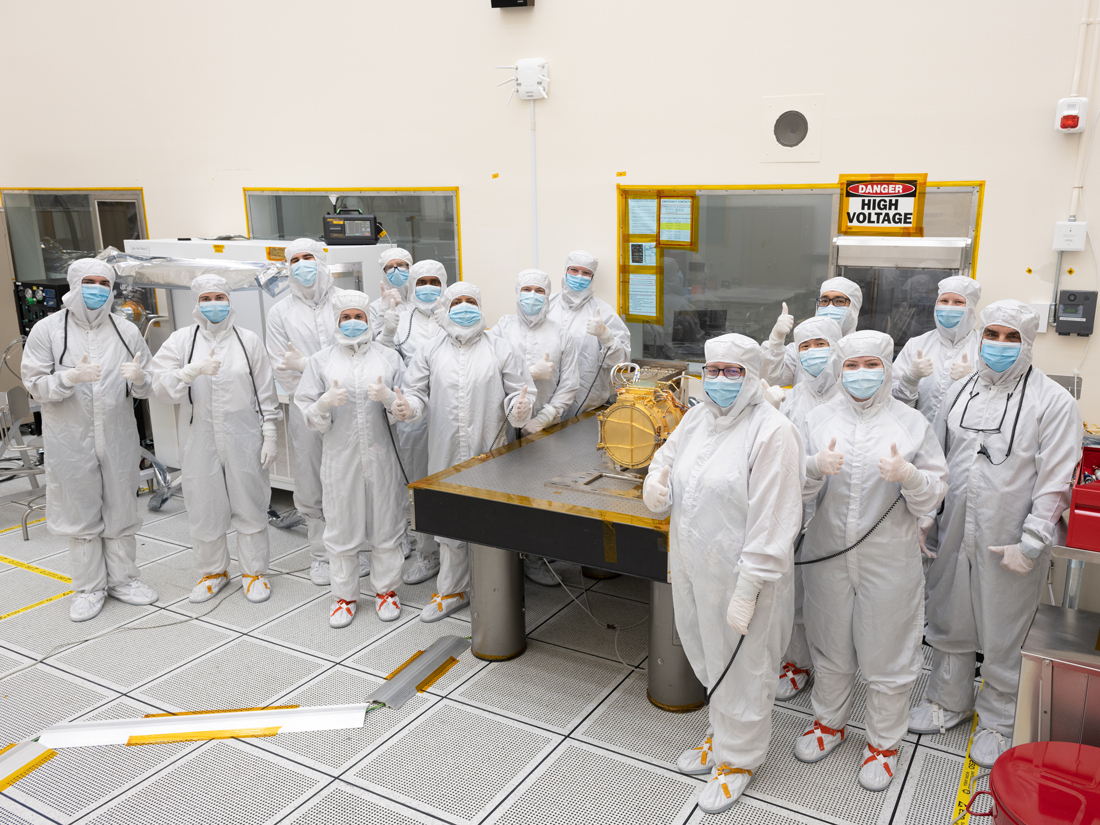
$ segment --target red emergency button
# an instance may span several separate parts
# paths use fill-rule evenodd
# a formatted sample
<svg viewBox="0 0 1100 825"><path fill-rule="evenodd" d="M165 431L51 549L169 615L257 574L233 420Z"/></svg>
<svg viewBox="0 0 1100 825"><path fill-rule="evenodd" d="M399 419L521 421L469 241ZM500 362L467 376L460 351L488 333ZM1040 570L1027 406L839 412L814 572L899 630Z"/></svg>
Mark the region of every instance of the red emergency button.
<svg viewBox="0 0 1100 825"><path fill-rule="evenodd" d="M1079 115L1063 115L1060 120L1060 128L1065 129L1074 129L1078 127L1079 123Z"/></svg>

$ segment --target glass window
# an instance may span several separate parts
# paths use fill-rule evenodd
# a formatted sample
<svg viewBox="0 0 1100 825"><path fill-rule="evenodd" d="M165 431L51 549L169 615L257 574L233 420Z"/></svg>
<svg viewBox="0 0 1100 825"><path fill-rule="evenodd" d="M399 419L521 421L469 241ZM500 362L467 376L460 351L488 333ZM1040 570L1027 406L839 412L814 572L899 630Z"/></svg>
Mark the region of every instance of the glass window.
<svg viewBox="0 0 1100 825"><path fill-rule="evenodd" d="M339 210L357 210L363 214L374 214L392 242L410 251L415 261L430 259L438 260L446 268L449 284L461 279L460 244L458 221L457 189L446 190L390 191L316 191L302 192L246 190L250 238L260 239L289 240L301 237L323 239L323 217Z"/></svg>

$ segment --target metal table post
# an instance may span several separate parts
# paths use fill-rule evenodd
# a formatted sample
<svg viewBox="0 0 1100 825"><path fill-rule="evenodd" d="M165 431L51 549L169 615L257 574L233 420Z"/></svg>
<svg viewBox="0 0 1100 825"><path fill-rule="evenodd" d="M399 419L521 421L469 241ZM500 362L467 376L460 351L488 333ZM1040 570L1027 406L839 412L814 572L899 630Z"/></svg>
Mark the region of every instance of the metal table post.
<svg viewBox="0 0 1100 825"><path fill-rule="evenodd" d="M650 606L648 680L647 696L654 705L664 710L674 712L689 712L701 708L705 701L705 688L698 680L686 656L676 630L671 585L651 580L650 587Z"/></svg>
<svg viewBox="0 0 1100 825"><path fill-rule="evenodd" d="M471 611L472 624L472 653L478 658L491 661L509 660L522 654L526 649L525 607L522 562L519 554L511 551L470 543L472 585Z"/></svg>
<svg viewBox="0 0 1100 825"><path fill-rule="evenodd" d="M1100 563L1100 553L1062 546L1054 546L1052 550L1052 556L1067 559L1067 567L1062 606L1071 609L1078 609L1085 562Z"/></svg>

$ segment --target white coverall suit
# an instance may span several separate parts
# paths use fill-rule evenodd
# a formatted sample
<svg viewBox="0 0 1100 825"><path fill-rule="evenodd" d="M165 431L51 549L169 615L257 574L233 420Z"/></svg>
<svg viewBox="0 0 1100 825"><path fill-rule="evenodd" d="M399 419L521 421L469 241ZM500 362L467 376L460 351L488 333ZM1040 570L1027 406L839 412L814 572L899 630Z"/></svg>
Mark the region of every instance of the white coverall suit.
<svg viewBox="0 0 1100 825"><path fill-rule="evenodd" d="M727 610L741 572L763 583L742 647L709 704L714 764L755 771L764 761L769 745L772 711L782 654L789 642L793 608L792 552L801 523L804 452L797 428L763 399L759 374L761 355L759 345L745 336L729 334L705 342L706 360L740 364L746 371L741 391L730 408L720 408L708 397L688 413L653 458L645 483L647 489L665 466L671 466L667 503L655 512L670 512L669 553L676 627L688 659L701 683L711 690L729 662L740 637L727 623Z"/></svg>
<svg viewBox="0 0 1100 825"><path fill-rule="evenodd" d="M262 422L273 423L281 419L270 360L257 334L234 326L235 310L231 309L227 318L216 325L203 317L197 303L192 314L198 324L177 330L164 342L153 360L153 380L156 396L165 403L178 405L178 425L183 487L199 578L225 573L230 565L227 532L236 530L239 565L247 593L256 577L266 574L269 560L268 509L270 498L269 471L261 467ZM222 362L215 375L199 375L189 386L180 374L184 367L209 356ZM196 296L208 292L229 292L228 284L219 276L200 276L191 284Z"/></svg>
<svg viewBox="0 0 1100 825"><path fill-rule="evenodd" d="M70 290L62 299L65 309L36 322L28 337L22 359L22 380L32 398L41 403L45 464L47 528L52 534L69 537L72 589L83 594L119 587L138 579L135 534L142 524L136 494L139 484L140 449L133 408L135 398L148 398L152 393L150 352L136 327L127 319L111 316L111 299L96 311L86 308L81 291L81 279L90 275L106 277L114 287L115 269L102 261L87 259L74 262L68 272ZM87 355L89 363L101 366L99 381L67 385L61 375ZM120 373L120 365L138 355L147 380L141 385L130 385Z"/></svg>
<svg viewBox="0 0 1100 825"><path fill-rule="evenodd" d="M413 260L411 253L401 248L383 249L380 254L380 266L383 270L382 293L379 298L370 303L368 314L369 326L376 339L383 331L383 318L391 306L390 296L397 298L397 309L403 309L412 296L414 278L411 271ZM400 276L400 272L392 272L388 277L383 271L390 260L399 260L408 265L409 270L406 282L400 286L396 286L391 279ZM446 274L441 279L441 284L446 284Z"/></svg>

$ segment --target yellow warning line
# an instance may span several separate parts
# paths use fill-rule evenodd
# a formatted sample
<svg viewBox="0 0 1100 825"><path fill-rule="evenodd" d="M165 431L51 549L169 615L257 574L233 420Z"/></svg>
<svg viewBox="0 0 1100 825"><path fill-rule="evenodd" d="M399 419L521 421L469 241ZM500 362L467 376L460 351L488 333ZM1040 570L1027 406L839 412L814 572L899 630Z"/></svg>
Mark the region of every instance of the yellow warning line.
<svg viewBox="0 0 1100 825"><path fill-rule="evenodd" d="M277 735L282 726L271 726L269 727L187 732L132 736L128 738L127 746L213 740L239 738L266 737L272 737Z"/></svg>
<svg viewBox="0 0 1100 825"><path fill-rule="evenodd" d="M5 614L0 615L0 621L22 613L65 597L72 594L74 591L68 590L27 606L9 612Z"/></svg>
<svg viewBox="0 0 1100 825"><path fill-rule="evenodd" d="M954 814L956 818L960 816L963 818L955 820L959 825L968 825L970 816L966 812L966 808L971 800L971 786L974 778L982 768L970 758L970 751L979 716L975 710L971 726L963 769L958 788Z"/></svg>
<svg viewBox="0 0 1100 825"><path fill-rule="evenodd" d="M32 760L16 771L5 777L0 777L0 791L3 791L41 766L56 756L56 752L52 750L47 750Z"/></svg>
<svg viewBox="0 0 1100 825"><path fill-rule="evenodd" d="M47 569L30 564L8 557L0 555L0 562L9 564L27 571L35 573L66 583L71 583L71 578Z"/></svg>
<svg viewBox="0 0 1100 825"><path fill-rule="evenodd" d="M1 530L0 531L0 535L22 528L22 524ZM34 525L44 522L47 519L41 518L36 520L28 522L28 527Z"/></svg>

